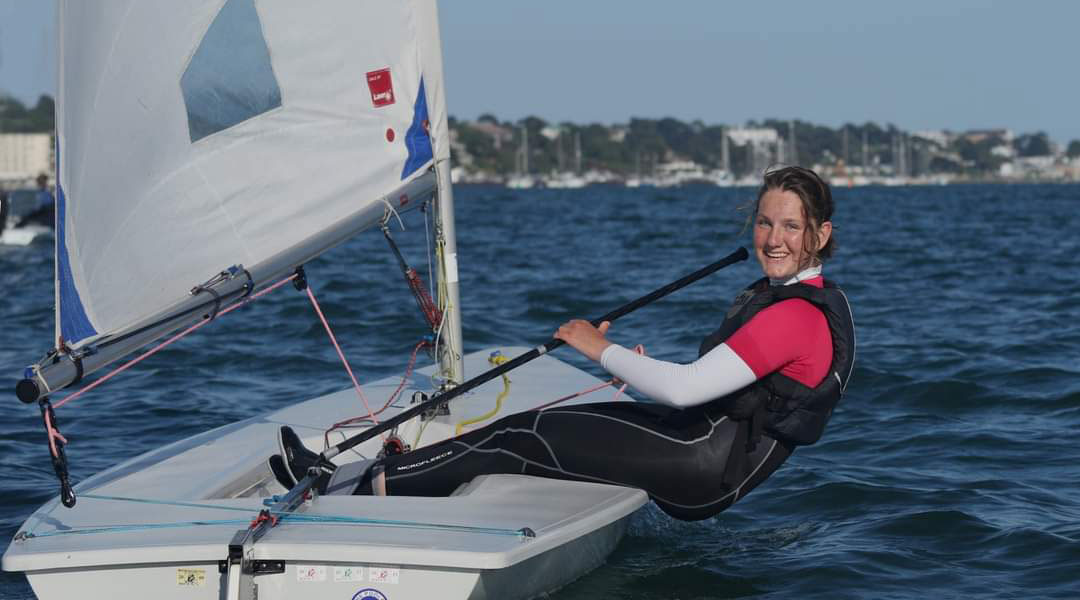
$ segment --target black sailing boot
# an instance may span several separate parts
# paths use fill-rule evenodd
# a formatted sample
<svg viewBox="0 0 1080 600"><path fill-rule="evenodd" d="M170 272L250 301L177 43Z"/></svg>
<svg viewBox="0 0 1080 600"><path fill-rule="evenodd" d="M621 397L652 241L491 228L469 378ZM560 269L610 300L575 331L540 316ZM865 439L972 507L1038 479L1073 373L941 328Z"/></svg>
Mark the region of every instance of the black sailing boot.
<svg viewBox="0 0 1080 600"><path fill-rule="evenodd" d="M284 460L280 454L275 454L270 456L267 462L269 468L275 478L282 486L288 490L295 486L296 482L292 477Z"/></svg>
<svg viewBox="0 0 1080 600"><path fill-rule="evenodd" d="M306 476L309 470L314 467L319 467L320 475L312 488L323 494L335 465L321 460L320 455L306 448L297 434L289 426L282 426L279 431L278 439L280 454L283 460L284 471L292 478L294 484Z"/></svg>

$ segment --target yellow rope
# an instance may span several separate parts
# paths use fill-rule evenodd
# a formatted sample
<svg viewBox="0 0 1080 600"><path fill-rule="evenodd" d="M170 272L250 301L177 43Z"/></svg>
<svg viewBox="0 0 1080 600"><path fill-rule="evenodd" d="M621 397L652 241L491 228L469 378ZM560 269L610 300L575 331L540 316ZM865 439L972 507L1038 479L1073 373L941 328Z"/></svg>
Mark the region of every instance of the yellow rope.
<svg viewBox="0 0 1080 600"><path fill-rule="evenodd" d="M465 426L474 424L488 419L497 414L501 408L503 401L510 391L510 379L504 374L502 377L504 384L504 388L501 393L497 396L495 407L490 411L477 417L461 421L456 425L455 432L455 436L460 435ZM510 360L497 351L488 357L488 362L495 366L502 364Z"/></svg>
<svg viewBox="0 0 1080 600"><path fill-rule="evenodd" d="M414 449L419 447L419 443L422 435L427 425L431 421L421 419L422 423L419 427L412 446Z"/></svg>

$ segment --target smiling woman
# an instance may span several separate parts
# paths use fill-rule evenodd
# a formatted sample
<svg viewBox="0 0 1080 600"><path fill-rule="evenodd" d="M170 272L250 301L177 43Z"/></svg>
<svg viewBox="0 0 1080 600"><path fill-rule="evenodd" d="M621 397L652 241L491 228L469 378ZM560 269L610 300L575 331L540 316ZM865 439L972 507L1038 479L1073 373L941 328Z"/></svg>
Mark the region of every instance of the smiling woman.
<svg viewBox="0 0 1080 600"><path fill-rule="evenodd" d="M811 171L796 166L767 173L759 198L754 227L754 246L757 257L766 275L776 283L783 283L809 267L820 266L821 262L831 256L833 247L831 215L833 211L831 193L827 185Z"/></svg>
<svg viewBox="0 0 1080 600"><path fill-rule="evenodd" d="M655 360L606 340L608 321L597 327L582 319L562 325L555 335L655 402L612 402L548 408L515 414L455 438L358 466L358 470L338 469L319 486L324 490L350 490L357 494L446 495L481 474L512 473L640 487L668 514L684 520L704 519L721 512L760 484L786 460L797 445L812 444L820 437L850 375L854 356L854 327L845 295L821 275L821 261L831 253L832 201L828 186L809 169L789 167L767 173L759 193L754 232L754 247L765 276L739 295L720 328L702 342L698 359L685 365ZM287 428L282 428L280 456L271 457L271 466L288 488L319 459Z"/></svg>

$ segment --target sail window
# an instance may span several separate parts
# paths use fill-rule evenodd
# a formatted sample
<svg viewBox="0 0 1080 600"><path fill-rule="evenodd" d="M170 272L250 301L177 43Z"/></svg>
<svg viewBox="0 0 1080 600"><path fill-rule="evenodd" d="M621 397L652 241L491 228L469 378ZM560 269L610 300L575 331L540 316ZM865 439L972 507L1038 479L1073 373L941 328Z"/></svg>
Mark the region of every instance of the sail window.
<svg viewBox="0 0 1080 600"><path fill-rule="evenodd" d="M187 112L190 140L194 142L281 106L281 91L271 66L269 50L262 32L262 28L253 0L227 0L209 27L182 76L180 82Z"/></svg>

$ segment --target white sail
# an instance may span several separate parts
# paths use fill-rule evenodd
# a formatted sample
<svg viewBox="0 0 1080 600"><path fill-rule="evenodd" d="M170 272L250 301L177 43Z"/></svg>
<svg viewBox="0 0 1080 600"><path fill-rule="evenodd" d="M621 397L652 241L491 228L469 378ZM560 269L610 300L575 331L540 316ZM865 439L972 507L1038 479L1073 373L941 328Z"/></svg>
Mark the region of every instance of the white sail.
<svg viewBox="0 0 1080 600"><path fill-rule="evenodd" d="M89 2L70 0L59 3L60 60L57 111L58 148L57 335L74 349L141 324L189 298L190 289L235 264L253 270L264 264L307 260L303 254L325 249L320 236L334 243L383 216L385 198L397 205L412 200L398 195L405 185L428 173L434 155L449 156L436 11L433 2L330 0L307 4L290 0L112 0ZM434 149L426 131L430 119Z"/></svg>

